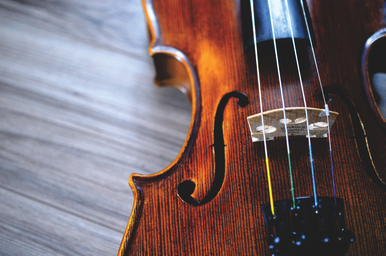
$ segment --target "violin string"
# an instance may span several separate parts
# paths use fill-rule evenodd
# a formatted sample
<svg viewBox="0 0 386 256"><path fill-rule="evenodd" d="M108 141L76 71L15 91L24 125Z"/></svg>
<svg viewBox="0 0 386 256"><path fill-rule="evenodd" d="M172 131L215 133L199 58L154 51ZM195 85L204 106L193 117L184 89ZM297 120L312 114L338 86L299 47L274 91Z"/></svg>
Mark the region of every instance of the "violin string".
<svg viewBox="0 0 386 256"><path fill-rule="evenodd" d="M269 165L269 161L267 147L264 118L263 111L262 97L261 90L261 86L258 57L257 42L255 23L254 7L253 0L250 0L251 10L252 21L253 33L254 42L255 58L256 63L257 79L258 83L259 99L260 109L262 120L262 127L264 143L265 157L265 159L267 174L269 191L270 203L272 215L275 218L274 205L272 187L271 182L271 178Z"/></svg>
<svg viewBox="0 0 386 256"><path fill-rule="evenodd" d="M327 103L326 100L323 88L319 70L314 49L310 31L309 27L305 10L304 2L300 1L305 22L309 40L312 53L318 79L325 107L327 123L328 134L328 138L330 158L331 171L332 175L332 179L334 198L335 206L336 204L336 193L335 184L334 171L333 164L332 151L331 140L330 127L329 112L329 108Z"/></svg>
<svg viewBox="0 0 386 256"><path fill-rule="evenodd" d="M270 0L268 0L268 4L270 17L272 33L274 46L276 62L277 69L280 88L282 105L283 111L283 117L285 129L285 133L287 152L288 161L290 176L291 184L291 188L293 205L295 208L295 200L293 184L293 180L292 169L290 151L289 140L287 122L286 112L285 105L284 97L283 88L281 77L281 73L279 64L278 53L277 49L275 33L274 28L272 12Z"/></svg>
<svg viewBox="0 0 386 256"><path fill-rule="evenodd" d="M307 132L309 151L311 168L314 197L314 203L316 207L317 205L317 195L315 177L313 158L312 152L311 139L310 133L309 122L308 112L304 89L301 72L296 47L291 21L290 12L289 14L288 0L285 0L287 11L286 10L288 24L290 29L292 42L294 51L297 68L299 79L302 94L305 111L307 130Z"/></svg>

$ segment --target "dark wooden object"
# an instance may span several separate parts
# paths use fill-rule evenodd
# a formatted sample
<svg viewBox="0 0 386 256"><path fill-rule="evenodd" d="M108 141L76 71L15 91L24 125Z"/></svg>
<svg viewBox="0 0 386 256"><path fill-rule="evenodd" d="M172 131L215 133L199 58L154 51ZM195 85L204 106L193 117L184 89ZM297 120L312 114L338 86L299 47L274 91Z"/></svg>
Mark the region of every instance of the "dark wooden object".
<svg viewBox="0 0 386 256"><path fill-rule="evenodd" d="M246 120L247 116L260 112L258 101L257 81L253 54L244 53L241 29L241 5L239 1L160 1L142 0L152 39L149 52L156 59L156 69L165 73L156 75L158 84L182 88L192 101L192 120L187 139L178 157L164 171L148 176L132 175L130 181L135 197L135 202L131 217L120 248L119 255L268 255L267 236L264 220L260 206L268 202L263 143L251 143L249 131ZM349 248L347 255L384 255L386 251L385 199L386 157L385 130L378 122L367 101L361 75L361 57L365 41L382 26L382 0L367 1L359 0L342 1L328 0L307 1L317 42L316 53L325 90L329 92L330 109L341 113L332 130L333 157L338 197L343 198L345 204L347 228L355 234L356 240ZM216 110L222 98L233 90L245 93L250 101L246 107L239 107L237 100L231 99L226 105L223 120L225 177L219 193L210 201L205 200L212 189L218 165L212 147L216 144L214 131ZM260 44L259 51L263 104L266 110L281 108L281 103L272 44ZM275 201L289 198L289 179L284 139L267 143L271 163ZM306 138L291 138L292 159L297 196L313 196ZM303 106L291 45L285 43L278 45L287 107ZM313 140L313 146L318 196L332 196L332 185L327 140ZM309 106L323 108L314 65L309 48L299 47L299 54L305 87L306 98ZM196 185L192 196L196 202L204 202L203 206L184 202L177 193L179 185L186 181L192 181ZM164 66L170 64L182 72L176 72Z"/></svg>

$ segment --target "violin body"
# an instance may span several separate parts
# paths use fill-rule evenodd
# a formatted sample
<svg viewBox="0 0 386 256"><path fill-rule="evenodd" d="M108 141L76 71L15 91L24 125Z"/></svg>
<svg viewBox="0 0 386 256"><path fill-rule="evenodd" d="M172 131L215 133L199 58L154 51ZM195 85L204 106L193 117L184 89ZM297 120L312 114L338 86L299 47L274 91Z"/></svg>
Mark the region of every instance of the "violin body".
<svg viewBox="0 0 386 256"><path fill-rule="evenodd" d="M131 175L129 182L135 197L133 209L118 255L270 255L267 229L261 206L269 202L263 142L252 142L246 117L260 113L258 84L253 50L245 53L243 42L242 13L246 1L228 0L201 1L193 0L142 0L151 36L150 54L154 57L157 72L156 83L160 86L173 86L182 90L192 103L192 120L185 143L178 157L165 169L151 176ZM361 56L366 40L382 27L382 0L308 0L307 5L315 37L315 52L324 89L329 101L330 110L340 113L331 130L331 137L337 198L343 198L345 211L345 225L355 236L354 242L349 245L347 255L386 255L386 198L384 181L386 177L386 130L378 121L366 97L361 70ZM282 105L274 49L271 42L259 44L259 59L262 101L265 110L281 109ZM287 42L278 42L278 52L286 107L304 106L292 45ZM285 139L279 138L266 142L271 168L273 193L276 201L290 198L290 189ZM301 135L289 138L296 197L313 196L307 139ZM316 185L319 197L332 197L332 186L329 146L325 138L312 139ZM309 107L324 107L310 48L298 46L298 53L303 80L306 100Z"/></svg>

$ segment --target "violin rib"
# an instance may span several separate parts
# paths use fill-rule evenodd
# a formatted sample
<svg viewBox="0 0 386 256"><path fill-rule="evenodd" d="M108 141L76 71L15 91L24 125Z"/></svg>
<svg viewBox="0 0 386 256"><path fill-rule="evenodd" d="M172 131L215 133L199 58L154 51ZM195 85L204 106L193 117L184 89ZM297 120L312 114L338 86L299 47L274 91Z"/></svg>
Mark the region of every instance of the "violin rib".
<svg viewBox="0 0 386 256"><path fill-rule="evenodd" d="M142 3L150 35L150 44L148 49L149 55L155 59L155 63L157 74L155 81L158 86L167 86L174 87L180 90L187 96L191 103L192 107L192 115L191 122L187 137L185 141L182 149L176 159L168 167L161 171L152 175L142 175L133 173L129 179L129 183L134 195L134 203L131 215L122 240L118 255L128 255L131 246L133 242L142 213L142 209L144 202L144 196L140 182L150 183L154 180L161 179L176 170L186 158L189 154L193 143L197 135L197 131L200 121L200 111L201 107L200 100L200 92L197 77L191 64L185 55L180 51L172 47L164 46L160 43L160 32L154 12L152 4L152 0L142 0Z"/></svg>

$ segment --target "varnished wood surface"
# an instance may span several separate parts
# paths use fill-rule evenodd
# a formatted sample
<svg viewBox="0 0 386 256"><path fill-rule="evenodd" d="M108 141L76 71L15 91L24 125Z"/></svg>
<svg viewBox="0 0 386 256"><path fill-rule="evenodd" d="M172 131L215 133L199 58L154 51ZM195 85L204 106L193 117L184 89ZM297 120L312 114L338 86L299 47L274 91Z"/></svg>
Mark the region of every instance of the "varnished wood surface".
<svg viewBox="0 0 386 256"><path fill-rule="evenodd" d="M130 214L133 202L132 193L127 181L131 173L149 174L160 170L168 165L178 153L185 139L190 120L190 104L183 94L173 89L158 89L153 84L154 70L153 63L147 52L148 41L143 12L139 0L111 1L80 1L70 0L48 1L28 0L22 1L0 0L0 218L0 255L116 255Z"/></svg>
<svg viewBox="0 0 386 256"><path fill-rule="evenodd" d="M129 222L119 255L270 255L267 242L268 236L260 206L269 202L263 143L251 143L250 132L245 121L248 116L261 112L259 107L255 60L252 54L245 54L240 30L242 6L239 1L189 1L143 0L152 34L161 36L153 41L151 53L162 51L166 54L176 56L187 68L191 78L197 76L199 84L194 84L191 89L194 114L198 113L183 152L176 161L157 175L147 176L132 176L130 184L136 192L134 211ZM337 197L344 199L346 228L355 234L355 242L349 246L347 256L384 255L386 238L385 185L377 177L371 180L368 173L372 171L384 179L386 175L385 168L386 137L384 131L377 123L364 95L364 90L361 80L361 56L366 39L383 26L382 11L382 0L355 0L345 1L323 0L308 0L308 5L317 43L316 54L324 86L330 93L329 108L340 113L332 131L332 143ZM259 53L263 108L270 110L282 107L274 53L272 45L259 44ZM290 184L285 139L268 142L274 200L284 200L290 197ZM307 142L306 138L290 137L291 162L294 173L295 192L298 197L312 196L311 171ZM283 42L278 49L285 98L287 107L303 106L292 46ZM318 196L333 197L331 171L327 141L317 140L312 141ZM310 49L298 46L300 63L307 104L311 107L324 107ZM178 187L193 181L195 189L187 189L194 199L182 201L182 193L177 195ZM249 104L237 104L234 94L241 98L235 91L243 92L250 99ZM314 251L306 255L322 254L327 256L333 252L322 253L318 247L329 248L319 244L311 247ZM216 181L216 172L221 169L225 171L220 185ZM214 187L219 188L214 196L207 200ZM233 95L229 102L222 103L229 95ZM173 48L180 50L184 55L177 53ZM324 227L318 226L314 231L319 231ZM213 121L219 115L221 120Z"/></svg>

